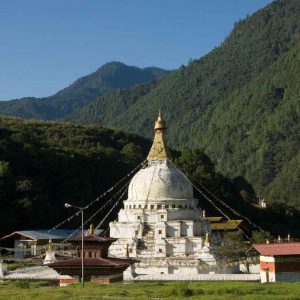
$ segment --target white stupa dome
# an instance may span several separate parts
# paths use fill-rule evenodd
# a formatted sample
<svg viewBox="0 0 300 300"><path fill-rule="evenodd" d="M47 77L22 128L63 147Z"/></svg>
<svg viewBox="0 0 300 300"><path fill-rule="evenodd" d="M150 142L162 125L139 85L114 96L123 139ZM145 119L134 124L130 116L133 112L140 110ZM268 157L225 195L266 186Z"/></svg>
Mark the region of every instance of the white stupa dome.
<svg viewBox="0 0 300 300"><path fill-rule="evenodd" d="M150 163L150 165L144 169L141 169L133 178L130 183L128 193L128 200L138 201L153 200L160 200L183 199L193 199L193 187L191 183L180 171L173 167L171 163L166 160L164 161L158 161Z"/></svg>
<svg viewBox="0 0 300 300"><path fill-rule="evenodd" d="M176 200L193 199L193 188L192 184L183 173L176 169L170 161L170 154L165 142L164 135L165 124L161 116L160 112L158 118L155 124L155 134L152 146L148 155L148 164L146 168L140 170L133 178L130 183L128 191L128 201L153 201Z"/></svg>

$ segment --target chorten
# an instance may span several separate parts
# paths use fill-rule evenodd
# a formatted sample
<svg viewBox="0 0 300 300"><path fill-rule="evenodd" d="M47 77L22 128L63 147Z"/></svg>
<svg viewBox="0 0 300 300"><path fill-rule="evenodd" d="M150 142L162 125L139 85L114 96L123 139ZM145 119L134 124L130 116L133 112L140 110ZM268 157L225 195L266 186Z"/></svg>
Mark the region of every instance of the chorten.
<svg viewBox="0 0 300 300"><path fill-rule="evenodd" d="M208 237L211 233L210 223L207 219L203 218L198 204L198 200L193 197L193 185L184 174L173 165L170 153L166 144L164 134L166 127L160 112L154 126L155 134L152 146L147 158L147 166L140 170L131 180L128 191L128 199L124 201L124 208L119 211L117 221L110 223L110 236L119 239L108 249L111 257L133 257L139 262L131 266L131 277L141 274L179 274L183 273L190 274L208 273L208 268L203 268L203 264L213 266L216 262L211 252L211 246L208 242Z"/></svg>

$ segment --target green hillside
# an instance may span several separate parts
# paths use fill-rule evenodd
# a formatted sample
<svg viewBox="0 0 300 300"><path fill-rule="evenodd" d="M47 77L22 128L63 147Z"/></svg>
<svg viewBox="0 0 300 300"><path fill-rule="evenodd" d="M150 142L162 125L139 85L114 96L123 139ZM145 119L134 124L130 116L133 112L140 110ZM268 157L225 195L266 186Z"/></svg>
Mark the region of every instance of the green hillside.
<svg viewBox="0 0 300 300"><path fill-rule="evenodd" d="M181 149L186 146L202 148L217 164L217 168L233 178L240 175L244 177L252 183L257 193L266 198L268 202L284 202L299 208L300 204L299 134L300 118L300 82L299 78L300 58L300 0L278 0L236 24L230 34L221 45L202 58L191 62L187 67L182 66L175 72L153 84L146 84L126 90L119 90L108 93L71 115L68 120L84 123L97 123L119 128L124 128L147 137L152 133L153 120L156 116L159 108L163 111L168 127L168 140L172 147Z"/></svg>
<svg viewBox="0 0 300 300"><path fill-rule="evenodd" d="M64 123L27 120L5 117L0 117L0 235L12 230L35 228L50 228L72 212L65 210L63 204L68 202L80 205L87 204L109 188L143 161L150 146L150 142L140 137L119 131L107 129L97 126L86 126L72 125Z"/></svg>
<svg viewBox="0 0 300 300"><path fill-rule="evenodd" d="M143 161L150 148L150 141L135 135L94 125L86 126L55 122L31 120L25 120L17 118L0 117L0 236L14 230L37 229L50 228L72 214L72 211L64 209L64 202L70 202L79 206L86 205L115 184ZM299 236L300 212L286 205L270 205L266 210L253 205L255 194L250 184L246 182L244 178L238 177L233 181L227 178L218 172L209 157L199 150L186 149L180 153L172 151L175 164L198 185L203 185L240 213L276 236L278 233L285 237L289 231L293 237ZM85 212L85 218L89 217L117 192L124 185L123 181ZM220 215L201 194L195 190L194 196L199 200L199 206L207 211L208 215ZM115 203L116 197L105 210L96 215L92 220L96 225ZM240 218L218 202L214 201L225 213L233 218ZM73 228L79 226L80 222L78 217L63 226ZM122 203L119 204L105 224L115 219ZM242 226L250 234L254 227L245 221Z"/></svg>
<svg viewBox="0 0 300 300"><path fill-rule="evenodd" d="M77 108L81 107L97 97L102 95L111 90L119 88L128 88L135 85L156 80L170 73L171 72L158 68L151 67L142 69L137 67L129 66L119 62L112 62L104 65L94 72L77 80L68 87L49 97L41 98L25 98L8 101L0 101L0 114L17 116L25 118L46 119L50 120L55 119L59 119L72 112Z"/></svg>

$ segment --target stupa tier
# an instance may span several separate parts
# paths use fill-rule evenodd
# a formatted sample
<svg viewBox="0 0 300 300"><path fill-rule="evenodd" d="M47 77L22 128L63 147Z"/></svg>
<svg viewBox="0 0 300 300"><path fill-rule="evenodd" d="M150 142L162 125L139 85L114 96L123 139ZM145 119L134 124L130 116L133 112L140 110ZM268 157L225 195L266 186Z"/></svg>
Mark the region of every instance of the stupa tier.
<svg viewBox="0 0 300 300"><path fill-rule="evenodd" d="M201 217L201 211L198 205L198 200L193 198L193 186L186 176L172 164L170 155L164 138L165 124L160 113L155 124L155 134L153 144L147 158L148 162L146 167L140 170L131 180L128 191L128 199L124 201L124 208L119 211L117 221L110 223L110 236L119 239L108 249L111 257L130 257L135 258L140 262L131 266L130 272L132 276L143 274L174 274L182 272L192 274L203 273L203 264L215 265L216 262L212 254L208 237L211 233L210 222L205 218Z"/></svg>

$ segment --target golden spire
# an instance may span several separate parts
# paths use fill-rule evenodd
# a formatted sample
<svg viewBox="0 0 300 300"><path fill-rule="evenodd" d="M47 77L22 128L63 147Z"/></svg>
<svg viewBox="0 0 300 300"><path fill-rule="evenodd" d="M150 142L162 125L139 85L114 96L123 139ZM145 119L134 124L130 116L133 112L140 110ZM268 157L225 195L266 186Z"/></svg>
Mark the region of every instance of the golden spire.
<svg viewBox="0 0 300 300"><path fill-rule="evenodd" d="M210 243L209 238L209 234L207 231L205 237L205 242L203 243L208 244Z"/></svg>
<svg viewBox="0 0 300 300"><path fill-rule="evenodd" d="M94 225L92 224L90 224L89 233L89 235L94 235Z"/></svg>
<svg viewBox="0 0 300 300"><path fill-rule="evenodd" d="M52 251L53 249L53 245L52 240L50 237L48 244L48 251Z"/></svg>
<svg viewBox="0 0 300 300"><path fill-rule="evenodd" d="M159 109L159 114L156 122L155 123L154 130L155 128L155 134L152 146L148 155L147 159L150 160L165 160L170 159L170 157L168 149L164 138L164 134L165 124L162 118L162 115L160 110Z"/></svg>

